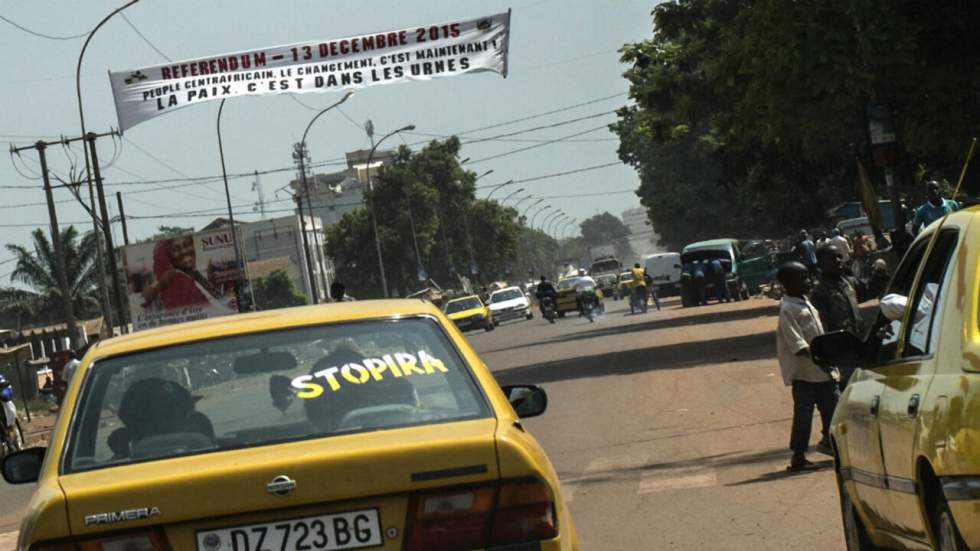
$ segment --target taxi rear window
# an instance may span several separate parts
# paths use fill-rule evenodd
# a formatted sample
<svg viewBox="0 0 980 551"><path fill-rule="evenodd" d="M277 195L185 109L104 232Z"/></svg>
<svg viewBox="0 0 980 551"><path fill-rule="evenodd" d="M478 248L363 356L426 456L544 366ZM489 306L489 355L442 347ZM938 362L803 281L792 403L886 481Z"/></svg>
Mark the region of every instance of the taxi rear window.
<svg viewBox="0 0 980 551"><path fill-rule="evenodd" d="M296 328L189 343L100 360L88 371L72 426L62 471L72 472L187 455L353 433L488 417L491 411L468 368L436 322L425 317Z"/></svg>

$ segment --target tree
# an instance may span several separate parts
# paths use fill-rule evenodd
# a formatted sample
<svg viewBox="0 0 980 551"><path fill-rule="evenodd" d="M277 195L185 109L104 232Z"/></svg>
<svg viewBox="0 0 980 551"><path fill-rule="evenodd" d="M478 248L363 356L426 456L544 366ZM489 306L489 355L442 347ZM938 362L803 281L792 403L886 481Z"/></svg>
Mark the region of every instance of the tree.
<svg viewBox="0 0 980 551"><path fill-rule="evenodd" d="M174 237L188 233L194 232L194 227L185 227L161 225L156 233L149 237L138 241L139 243L152 242Z"/></svg>
<svg viewBox="0 0 980 551"><path fill-rule="evenodd" d="M624 46L622 60L631 65L625 74L635 106L619 110L620 120L612 129L620 135L620 158L637 167L642 183L639 193L661 238L674 247L699 237L779 235L824 222L826 208L853 197L855 155L870 164L865 113L868 104L885 104L894 112L901 149L900 181L908 190L924 166L940 177L955 178L970 136L980 131L980 120L974 108L980 77L975 70L980 53L969 45L980 27L980 5L965 3L936 7L914 0L883 3L866 0L797 1L767 0L679 0L658 5L653 12L655 35L649 40Z"/></svg>
<svg viewBox="0 0 980 551"><path fill-rule="evenodd" d="M606 245L614 245L616 256L621 259L628 259L634 256L629 243L630 230L621 220L608 212L585 219L580 225L582 237L587 247Z"/></svg>
<svg viewBox="0 0 980 551"><path fill-rule="evenodd" d="M267 310L305 305L307 301L305 296L296 286L285 269L278 269L271 272L266 276L257 278L252 281L252 289L258 310Z"/></svg>
<svg viewBox="0 0 980 551"><path fill-rule="evenodd" d="M414 153L405 146L398 149L392 164L371 174L373 189L365 193L366 200L374 206L388 286L393 295L402 296L419 289L417 250L426 274L442 286L457 285L457 274L468 275L471 257L478 269L477 280L488 281L506 275L510 261L516 256L519 230L514 220L515 212L496 203L475 199L475 173L462 169L457 159L459 140L453 137L443 141L433 141L420 151ZM355 296L379 296L381 285L370 210L358 209L343 216L339 222L327 230L327 249L333 258L338 277Z"/></svg>
<svg viewBox="0 0 980 551"><path fill-rule="evenodd" d="M22 325L63 323L63 297L58 281L53 245L48 236L42 229L32 231L33 250L17 244L7 244L5 248L16 257L15 268L11 275L11 280L24 286L0 288L0 309L5 316L16 317ZM93 267L97 244L94 234L90 232L81 238L73 225L60 231L70 297L76 317L80 319L97 316L100 307L97 295L97 274Z"/></svg>

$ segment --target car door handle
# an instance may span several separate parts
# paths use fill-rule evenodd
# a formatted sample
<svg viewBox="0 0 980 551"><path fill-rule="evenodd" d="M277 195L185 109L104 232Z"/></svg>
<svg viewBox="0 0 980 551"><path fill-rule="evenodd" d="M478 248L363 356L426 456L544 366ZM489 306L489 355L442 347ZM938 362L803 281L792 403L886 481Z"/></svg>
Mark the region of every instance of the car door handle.
<svg viewBox="0 0 980 551"><path fill-rule="evenodd" d="M907 411L909 418L916 418L919 409L920 403L920 394L913 394L910 398Z"/></svg>
<svg viewBox="0 0 980 551"><path fill-rule="evenodd" d="M872 417L877 418L878 416L880 405L880 396L877 395L872 398L870 408L870 413Z"/></svg>

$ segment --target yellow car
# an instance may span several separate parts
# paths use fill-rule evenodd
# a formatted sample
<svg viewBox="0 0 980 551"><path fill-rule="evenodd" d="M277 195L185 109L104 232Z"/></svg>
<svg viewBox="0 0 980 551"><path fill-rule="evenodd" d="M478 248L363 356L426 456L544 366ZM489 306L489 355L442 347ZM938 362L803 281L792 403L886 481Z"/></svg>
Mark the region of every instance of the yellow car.
<svg viewBox="0 0 980 551"><path fill-rule="evenodd" d="M445 303L442 311L463 331L475 329L483 329L490 332L496 327L490 308L483 303L479 296L470 295L451 300Z"/></svg>
<svg viewBox="0 0 980 551"><path fill-rule="evenodd" d="M85 356L69 388L48 449L34 448L5 457L2 474L9 483L38 483L20 530L19 551L218 551L383 549L393 551L496 549L577 550L574 522L561 498L557 474L538 443L522 426L519 418L542 414L548 401L544 391L534 386L500 387L463 336L437 308L420 300L350 302L245 314L170 326L108 340L94 346ZM189 374L204 365L222 376L194 382Z"/></svg>
<svg viewBox="0 0 980 551"><path fill-rule="evenodd" d="M902 260L880 305L877 319L864 340L847 333L833 333L816 338L810 345L816 362L825 366L857 367L836 409L831 425L846 542L850 551L887 548L955 550L980 549L980 328L978 324L980 285L980 207L952 214L939 230L935 243L929 246L938 224L925 229Z"/></svg>

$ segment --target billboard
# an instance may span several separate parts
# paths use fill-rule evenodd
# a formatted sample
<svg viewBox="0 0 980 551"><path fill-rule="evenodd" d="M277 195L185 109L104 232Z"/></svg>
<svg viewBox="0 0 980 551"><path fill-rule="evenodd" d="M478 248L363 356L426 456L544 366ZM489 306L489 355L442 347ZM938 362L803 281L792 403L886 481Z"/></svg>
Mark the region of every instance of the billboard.
<svg viewBox="0 0 980 551"><path fill-rule="evenodd" d="M132 323L135 331L236 313L239 311L239 285L243 285L244 279L237 268L231 228L221 228L126 246L119 249L127 283L127 291Z"/></svg>
<svg viewBox="0 0 980 551"><path fill-rule="evenodd" d="M139 123L189 105L238 96L290 93L319 93L482 72L498 73L506 78L510 23L510 12L488 16L415 26L398 30L291 44L209 56L145 67L110 72L110 80L121 130L127 130Z"/></svg>

